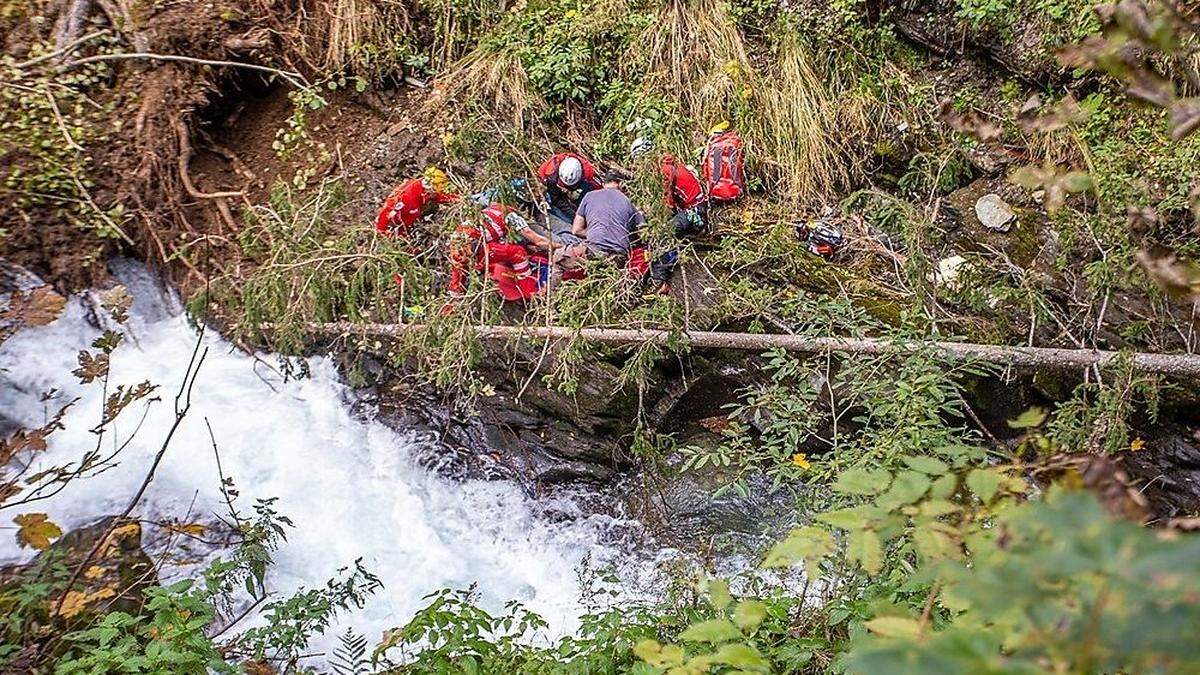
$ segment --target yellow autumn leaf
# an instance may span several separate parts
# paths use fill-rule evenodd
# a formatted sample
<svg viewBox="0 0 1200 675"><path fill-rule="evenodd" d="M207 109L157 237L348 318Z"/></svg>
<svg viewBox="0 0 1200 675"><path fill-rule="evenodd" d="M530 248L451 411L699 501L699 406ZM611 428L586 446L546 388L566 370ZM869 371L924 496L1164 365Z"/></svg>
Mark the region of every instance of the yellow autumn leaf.
<svg viewBox="0 0 1200 675"><path fill-rule="evenodd" d="M62 535L62 530L54 523L48 520L47 513L29 513L18 515L12 521L19 526L16 536L17 541L20 546L43 550L49 548L52 539L56 539Z"/></svg>
<svg viewBox="0 0 1200 675"><path fill-rule="evenodd" d="M114 597L117 593L115 587L105 586L94 592L77 591L73 590L67 592L59 610L59 615L65 618L71 618L85 609L90 605L102 600Z"/></svg>
<svg viewBox="0 0 1200 675"><path fill-rule="evenodd" d="M100 552L100 557L108 557L121 549L120 542L126 539L136 539L140 544L141 532L141 527L139 523L135 522L130 522L114 528L105 541Z"/></svg>
<svg viewBox="0 0 1200 675"><path fill-rule="evenodd" d="M103 567L94 565L86 569L84 573L84 578L93 580L102 577L106 571Z"/></svg>
<svg viewBox="0 0 1200 675"><path fill-rule="evenodd" d="M1130 444L1130 452L1138 452L1144 450L1146 444L1144 439L1138 437L1133 440Z"/></svg>
<svg viewBox="0 0 1200 675"><path fill-rule="evenodd" d="M200 523L189 523L185 524L175 524L168 526L168 529L181 534L196 536L202 536L206 531L206 526Z"/></svg>

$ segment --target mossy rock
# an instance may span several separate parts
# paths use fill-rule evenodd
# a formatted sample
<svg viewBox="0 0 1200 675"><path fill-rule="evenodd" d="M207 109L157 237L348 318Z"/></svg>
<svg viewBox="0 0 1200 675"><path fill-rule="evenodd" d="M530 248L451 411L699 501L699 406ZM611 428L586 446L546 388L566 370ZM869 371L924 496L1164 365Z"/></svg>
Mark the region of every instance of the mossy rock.
<svg viewBox="0 0 1200 675"><path fill-rule="evenodd" d="M989 248L1002 251L1014 264L1027 269L1033 265L1041 246L1040 237L1045 216L1029 202L1029 198L1021 188L1001 180L984 178L977 180L967 186L953 192L946 199L949 214L952 220L948 238L949 246L957 252L985 252ZM1017 219L1006 233L990 229L983 224L976 213L976 203L988 194L998 194L1016 213Z"/></svg>

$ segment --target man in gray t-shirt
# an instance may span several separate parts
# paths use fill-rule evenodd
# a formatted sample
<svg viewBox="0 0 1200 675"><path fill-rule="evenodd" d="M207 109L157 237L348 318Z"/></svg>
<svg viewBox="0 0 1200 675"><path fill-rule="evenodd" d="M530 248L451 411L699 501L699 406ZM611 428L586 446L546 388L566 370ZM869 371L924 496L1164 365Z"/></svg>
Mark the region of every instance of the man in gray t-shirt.
<svg viewBox="0 0 1200 675"><path fill-rule="evenodd" d="M605 176L602 189L587 193L583 198L576 212L572 229L573 233L582 239L588 254L627 257L631 250L631 238L645 222L644 216L621 190L622 179L619 174L611 171Z"/></svg>

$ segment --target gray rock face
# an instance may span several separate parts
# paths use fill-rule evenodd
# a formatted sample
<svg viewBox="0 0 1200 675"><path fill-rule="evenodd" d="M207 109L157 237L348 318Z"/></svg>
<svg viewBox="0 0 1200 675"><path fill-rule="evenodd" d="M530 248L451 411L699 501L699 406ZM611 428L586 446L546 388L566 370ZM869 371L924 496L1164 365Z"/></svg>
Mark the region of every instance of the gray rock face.
<svg viewBox="0 0 1200 675"><path fill-rule="evenodd" d="M982 225L989 229L1001 232L1008 232L1017 219L1016 211L998 195L993 193L989 193L978 199L974 207L976 215Z"/></svg>

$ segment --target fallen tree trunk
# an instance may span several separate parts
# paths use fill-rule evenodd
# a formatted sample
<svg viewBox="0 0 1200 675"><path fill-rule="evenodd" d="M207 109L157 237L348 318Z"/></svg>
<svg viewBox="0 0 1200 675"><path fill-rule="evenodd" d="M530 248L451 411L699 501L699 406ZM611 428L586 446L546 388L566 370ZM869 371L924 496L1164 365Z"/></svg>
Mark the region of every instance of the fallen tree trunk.
<svg viewBox="0 0 1200 675"><path fill-rule="evenodd" d="M471 328L479 338L487 340L520 338L533 339L579 339L614 345L667 344L675 337L682 335L682 342L693 348L762 351L774 349L810 353L836 352L872 355L914 352L932 346L940 358L950 361L978 361L1004 366L1065 370L1108 366L1124 356L1129 358L1134 369L1141 372L1183 377L1200 377L1200 356L1187 354L1124 353L1109 351L1009 346L951 342L916 342L904 343L868 338L811 337L797 335L694 331L681 334L652 329L571 328L567 327L480 325ZM424 330L426 326L419 324L397 324L336 322L306 324L305 331L312 335L330 338L344 336L400 337Z"/></svg>

